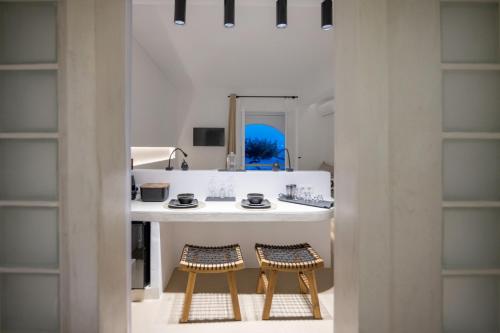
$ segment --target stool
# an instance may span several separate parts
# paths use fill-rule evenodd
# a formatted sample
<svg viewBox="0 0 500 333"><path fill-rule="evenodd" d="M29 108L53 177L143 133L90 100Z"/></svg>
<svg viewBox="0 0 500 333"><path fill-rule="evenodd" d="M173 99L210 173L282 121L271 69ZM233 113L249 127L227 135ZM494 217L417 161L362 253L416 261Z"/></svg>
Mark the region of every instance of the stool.
<svg viewBox="0 0 500 333"><path fill-rule="evenodd" d="M188 321L193 292L197 273L227 273L227 278L233 307L234 319L239 321L241 318L237 291L235 271L243 269L244 265L239 245L234 245L215 247L207 247L191 245L185 245L181 257L179 268L181 271L185 271L189 273L180 323L185 323Z"/></svg>
<svg viewBox="0 0 500 333"><path fill-rule="evenodd" d="M308 243L294 245L280 246L261 244L255 244L257 258L260 265L260 269L257 288L257 293L265 293L265 302L262 317L263 321L269 319L273 296L277 280L277 275L278 271L287 272L293 272L297 273L301 293L305 293L309 292L311 296L312 310L314 319L321 319L321 315L315 274L315 270L324 267L324 262Z"/></svg>

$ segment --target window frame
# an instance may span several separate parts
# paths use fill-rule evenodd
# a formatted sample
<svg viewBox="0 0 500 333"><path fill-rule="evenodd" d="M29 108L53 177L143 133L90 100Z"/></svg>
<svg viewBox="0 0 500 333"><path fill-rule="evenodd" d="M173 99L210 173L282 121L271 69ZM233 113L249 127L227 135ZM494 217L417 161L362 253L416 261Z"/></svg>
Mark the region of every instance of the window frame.
<svg viewBox="0 0 500 333"><path fill-rule="evenodd" d="M289 142L288 133L288 115L286 110L272 111L264 111L250 110L242 109L241 118L240 134L238 137L239 142L238 146L241 150L241 168L246 171L245 154L245 149L246 127L246 121L247 115L260 116L275 116L279 115L284 117L285 122L284 125L285 147L287 147ZM261 171L272 171L270 170L258 170ZM248 171L253 171L252 169Z"/></svg>

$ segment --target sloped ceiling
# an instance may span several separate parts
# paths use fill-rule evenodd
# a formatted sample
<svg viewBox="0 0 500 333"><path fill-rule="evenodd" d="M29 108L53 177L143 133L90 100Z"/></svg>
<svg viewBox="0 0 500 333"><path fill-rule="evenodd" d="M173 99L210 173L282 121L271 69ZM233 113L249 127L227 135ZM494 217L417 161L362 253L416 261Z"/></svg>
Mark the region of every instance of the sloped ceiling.
<svg viewBox="0 0 500 333"><path fill-rule="evenodd" d="M275 0L236 0L236 28L226 29L223 25L223 0L187 0L187 10L186 25L181 27L173 24L174 0L135 0L133 8L133 36L175 85L186 87L210 86L216 88L226 88L232 91L249 91L265 93L269 91L280 91L286 93L299 93L323 82L333 85L333 65L334 49L333 44L334 32L320 30L320 16L321 0L288 0L288 29L275 29Z"/></svg>

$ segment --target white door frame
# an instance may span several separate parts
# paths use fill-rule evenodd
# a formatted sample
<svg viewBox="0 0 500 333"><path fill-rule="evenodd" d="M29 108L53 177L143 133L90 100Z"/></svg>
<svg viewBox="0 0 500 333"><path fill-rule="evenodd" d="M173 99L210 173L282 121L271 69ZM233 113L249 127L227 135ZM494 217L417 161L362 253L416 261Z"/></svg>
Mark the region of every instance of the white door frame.
<svg viewBox="0 0 500 333"><path fill-rule="evenodd" d="M335 155L336 160L335 333L369 332L374 333L436 333L441 331L441 196L440 162L441 158L440 89L439 0L336 0L335 94L337 105ZM66 16L66 78L65 93L67 116L68 167L66 171L66 246L68 289L66 305L68 322L65 332L128 332L130 328L129 302L130 272L128 259L130 251L128 148L129 126L129 90L128 41L130 37L130 0L63 0ZM96 256L87 253L96 248Z"/></svg>
<svg viewBox="0 0 500 333"><path fill-rule="evenodd" d="M60 0L61 30L60 45L64 54L61 64L63 74L59 88L65 111L65 121L61 135L66 149L66 164L63 173L64 192L63 203L65 220L64 233L64 280L61 285L65 286L63 308L64 318L61 332L81 333L98 332L130 332L130 304L129 300L130 280L130 186L129 129L130 111L130 54L131 0Z"/></svg>

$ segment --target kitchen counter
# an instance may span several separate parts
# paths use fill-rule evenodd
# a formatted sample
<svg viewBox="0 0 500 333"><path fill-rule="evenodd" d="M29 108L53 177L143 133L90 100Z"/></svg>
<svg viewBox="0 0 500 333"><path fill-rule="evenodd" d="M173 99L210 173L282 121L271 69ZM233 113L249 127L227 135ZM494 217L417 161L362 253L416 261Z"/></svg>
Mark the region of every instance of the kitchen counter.
<svg viewBox="0 0 500 333"><path fill-rule="evenodd" d="M137 186L146 183L169 183L169 199L164 202L144 202L137 200L131 201L131 221L151 221L151 267L151 286L148 293L152 297L159 297L166 286L173 270L177 267L179 258L185 244L194 244L206 246L215 246L239 243L246 267L253 268L259 267L255 254L255 243L282 244L293 244L307 242L316 249L325 261L326 268L331 265L332 249L331 231L334 209L319 208L279 201L277 196L285 191L287 184L295 184L299 187L311 188L314 194L330 200L330 173L321 171L267 172L259 171L237 172L221 172L214 170L167 171L156 169L134 169L133 173ZM181 193L193 193L198 200L204 200L209 194L209 189L214 183L217 188L228 184L232 185L237 202L200 202L199 207L190 209L168 209L168 201ZM261 193L272 203L271 209L245 209L240 206L241 199L254 192Z"/></svg>
<svg viewBox="0 0 500 333"><path fill-rule="evenodd" d="M172 209L167 207L169 200L162 202L143 202L139 200L132 201L131 206L131 220L163 222L232 222L236 223L241 222L319 222L332 219L335 209L325 209L290 203L274 200L270 200L273 206L268 209L245 209L240 206L241 198L235 202L200 202L199 207L188 209Z"/></svg>

